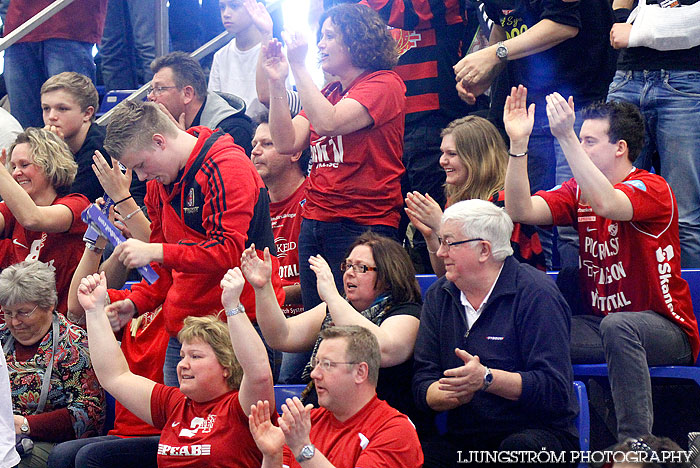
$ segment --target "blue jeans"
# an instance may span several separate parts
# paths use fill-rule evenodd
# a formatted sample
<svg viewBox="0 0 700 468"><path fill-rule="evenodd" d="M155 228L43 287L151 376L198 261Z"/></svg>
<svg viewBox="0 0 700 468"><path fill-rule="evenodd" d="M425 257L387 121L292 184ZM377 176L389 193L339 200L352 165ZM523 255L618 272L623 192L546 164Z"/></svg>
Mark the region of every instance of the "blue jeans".
<svg viewBox="0 0 700 468"><path fill-rule="evenodd" d="M48 468L69 468L148 467L157 467L157 451L160 436L125 438L118 437L114 435L105 436L85 438L64 442L55 446L48 459Z"/></svg>
<svg viewBox="0 0 700 468"><path fill-rule="evenodd" d="M42 85L49 77L65 71L72 71L80 73L95 81L95 66L92 54L93 44L77 41L62 39L50 39L40 42L24 42L16 43L6 49L4 57L5 68L4 75L12 112L23 127L44 127L43 121L40 97L40 90Z"/></svg>
<svg viewBox="0 0 700 468"><path fill-rule="evenodd" d="M617 100L631 102L639 107L644 117L646 130L644 148L634 165L648 170L652 164L652 157L657 151L659 158L657 172L669 182L677 198L681 249L681 263L683 268L700 268L700 71L648 71L617 71L608 93L608 100Z"/></svg>
<svg viewBox="0 0 700 468"><path fill-rule="evenodd" d="M659 314L649 311L640 312L618 312L610 314L603 318L591 315L577 315L572 317L571 328L571 355L572 363L607 363L609 380L617 419L617 440L622 441L629 437L637 437L652 433L653 415L651 381L648 366L659 365L691 365L693 361L691 350L687 336L680 328Z"/></svg>
<svg viewBox="0 0 700 468"><path fill-rule="evenodd" d="M310 256L320 254L328 263L333 274L338 291L343 292L342 272L340 270L340 263L346 258L349 248L355 240L363 233L370 230L378 234L395 239L397 234L397 229L389 226L381 225L363 225L347 220L335 222L326 222L304 218L301 225L298 243L300 266L300 279L304 309L308 310L319 304L321 301L316 288L316 275L309 267L308 260Z"/></svg>
<svg viewBox="0 0 700 468"><path fill-rule="evenodd" d="M166 349L165 358L163 367L164 385L174 387L179 387L179 382L177 376L177 366L182 357L180 357L181 343L174 337L170 337Z"/></svg>
<svg viewBox="0 0 700 468"><path fill-rule="evenodd" d="M291 353L283 352L278 382L280 384L299 384L303 383L302 376L304 370L311 357L312 351L307 351L309 352Z"/></svg>
<svg viewBox="0 0 700 468"><path fill-rule="evenodd" d="M150 64L155 58L155 28L154 1L132 0L110 0L108 4L104 30L99 52L102 59L102 74L104 83L107 90L134 89L151 80L153 74L150 69Z"/></svg>

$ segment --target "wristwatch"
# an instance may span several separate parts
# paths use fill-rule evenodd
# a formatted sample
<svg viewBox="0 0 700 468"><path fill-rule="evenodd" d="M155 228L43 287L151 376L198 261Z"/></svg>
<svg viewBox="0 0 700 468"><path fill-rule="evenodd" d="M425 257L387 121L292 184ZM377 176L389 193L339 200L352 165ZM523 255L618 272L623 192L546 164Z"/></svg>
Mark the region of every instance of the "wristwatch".
<svg viewBox="0 0 700 468"><path fill-rule="evenodd" d="M496 55L501 60L499 61L503 62L507 61L508 54L508 50L503 41L501 41L497 43Z"/></svg>
<svg viewBox="0 0 700 468"><path fill-rule="evenodd" d="M304 446L296 457L296 461L300 463L311 459L315 454L315 446L312 444L308 444Z"/></svg>
<svg viewBox="0 0 700 468"><path fill-rule="evenodd" d="M21 425L20 426L20 430L22 434L28 434L30 430L27 418L25 417L23 417L23 421Z"/></svg>
<svg viewBox="0 0 700 468"><path fill-rule="evenodd" d="M231 317L236 315L240 313L245 313L245 309L243 305L240 303L235 308L227 310L225 310L225 313L227 317Z"/></svg>
<svg viewBox="0 0 700 468"><path fill-rule="evenodd" d="M492 383L493 381L493 376L491 370L487 367L485 365L485 373L484 378L483 385L481 389L483 391L487 390Z"/></svg>

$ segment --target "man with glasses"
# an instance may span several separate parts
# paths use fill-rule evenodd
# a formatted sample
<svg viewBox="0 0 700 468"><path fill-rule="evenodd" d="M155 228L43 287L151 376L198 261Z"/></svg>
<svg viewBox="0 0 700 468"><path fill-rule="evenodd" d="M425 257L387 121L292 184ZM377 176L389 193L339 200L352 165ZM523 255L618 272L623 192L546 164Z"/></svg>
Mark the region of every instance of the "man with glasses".
<svg viewBox="0 0 700 468"><path fill-rule="evenodd" d="M381 357L377 339L373 333L362 327L353 325L326 328L321 333L322 342L313 361L314 369L311 374L317 391L320 408L313 409L312 405L304 406L298 398L287 399L278 427L271 424L269 402L260 402L252 408L250 420L251 433L263 455L263 466L311 467L331 465L340 468L375 466L402 468L417 468L423 466L423 458L416 431L409 419L375 395Z"/></svg>
<svg viewBox="0 0 700 468"><path fill-rule="evenodd" d="M542 272L513 258L510 243L513 223L504 210L487 201L474 199L456 203L444 211L440 227L440 245L437 255L444 260L446 274L429 288L425 296L414 354L413 394L420 408L448 412L447 433L433 444L424 444L425 466L458 466L458 462L465 463L468 451L563 451L578 450L578 440L574 422L577 412L569 354L570 313L566 303L553 282Z"/></svg>
<svg viewBox="0 0 700 468"><path fill-rule="evenodd" d="M228 100L218 93L207 90L206 77L199 63L185 52L173 52L156 59L151 65L151 69L154 74L149 88L148 99L164 107L182 131L195 126L203 126L213 129L219 128L233 137L235 143L242 147L247 155L251 155L251 143L254 132L254 124L246 114L245 101L232 95Z"/></svg>

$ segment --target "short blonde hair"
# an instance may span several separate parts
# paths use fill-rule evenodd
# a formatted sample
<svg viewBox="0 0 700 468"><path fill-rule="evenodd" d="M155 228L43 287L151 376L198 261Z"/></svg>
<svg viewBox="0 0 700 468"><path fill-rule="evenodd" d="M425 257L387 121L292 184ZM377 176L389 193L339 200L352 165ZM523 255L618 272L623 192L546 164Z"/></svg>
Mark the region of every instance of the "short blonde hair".
<svg viewBox="0 0 700 468"><path fill-rule="evenodd" d="M86 111L88 107L93 107L94 111L91 120L95 120L95 115L99 107L99 95L93 83L87 76L74 72L63 72L49 78L41 87L41 94L62 90L66 91L73 97L80 107L82 112Z"/></svg>
<svg viewBox="0 0 700 468"><path fill-rule="evenodd" d="M73 155L66 143L60 138L51 132L40 128L28 128L17 136L10 148L6 166L11 172L11 159L14 149L21 144L29 144L31 149L33 163L41 168L53 187L59 192L64 188L69 188L73 183L77 173L78 165L74 160Z"/></svg>
<svg viewBox="0 0 700 468"><path fill-rule="evenodd" d="M239 388L243 375L243 370L238 361L234 353L227 326L217 317L213 315L201 317L189 316L185 318L182 328L177 336L178 342L183 343L199 340L210 345L218 361L229 373L227 380L228 387L234 390Z"/></svg>
<svg viewBox="0 0 700 468"><path fill-rule="evenodd" d="M104 141L104 148L112 157L119 159L128 151L140 151L149 148L153 145L153 135L157 133L170 137L177 137L178 129L172 121L161 111L156 103L150 102L138 102L126 100L119 104L115 109L107 128L106 137Z"/></svg>

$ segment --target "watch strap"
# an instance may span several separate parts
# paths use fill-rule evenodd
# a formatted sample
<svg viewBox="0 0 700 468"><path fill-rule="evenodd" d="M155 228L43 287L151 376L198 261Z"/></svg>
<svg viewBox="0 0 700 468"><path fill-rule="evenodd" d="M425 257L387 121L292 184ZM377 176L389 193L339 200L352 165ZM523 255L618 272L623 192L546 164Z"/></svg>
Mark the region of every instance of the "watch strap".
<svg viewBox="0 0 700 468"><path fill-rule="evenodd" d="M239 314L240 313L245 313L245 307L241 304L243 303L239 303L235 308L225 310L225 314L227 317L231 317Z"/></svg>

